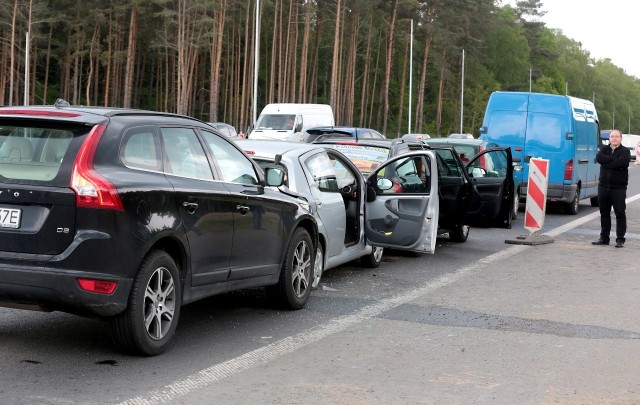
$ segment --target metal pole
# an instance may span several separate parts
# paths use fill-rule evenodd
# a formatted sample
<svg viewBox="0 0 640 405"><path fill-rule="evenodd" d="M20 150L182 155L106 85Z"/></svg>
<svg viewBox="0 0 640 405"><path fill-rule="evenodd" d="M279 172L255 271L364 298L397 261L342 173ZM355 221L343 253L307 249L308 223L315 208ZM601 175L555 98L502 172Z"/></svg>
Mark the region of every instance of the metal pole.
<svg viewBox="0 0 640 405"><path fill-rule="evenodd" d="M462 58L461 79L461 90L460 111L460 133L464 133L463 130L463 121L464 99L464 81L465 59L465 52L463 48L462 53Z"/></svg>
<svg viewBox="0 0 640 405"><path fill-rule="evenodd" d="M257 118L257 105L258 83L259 54L259 47L260 7L260 0L256 0L256 7L255 40L254 67L253 102L253 126L255 127L256 122Z"/></svg>
<svg viewBox="0 0 640 405"><path fill-rule="evenodd" d="M413 19L411 19L410 42L410 50L409 71L410 69L409 76L409 101L408 122L408 128L407 133L412 133L412 93L412 70L413 48Z"/></svg>
<svg viewBox="0 0 640 405"><path fill-rule="evenodd" d="M629 132L627 133L631 134L632 133L631 130L631 114L630 107L629 105L629 109L628 124L628 130Z"/></svg>
<svg viewBox="0 0 640 405"><path fill-rule="evenodd" d="M532 90L532 68L530 68L529 81L529 91L531 94Z"/></svg>
<svg viewBox="0 0 640 405"><path fill-rule="evenodd" d="M25 57L24 80L25 85L24 92L24 104L25 106L29 105L29 88L30 84L29 77L29 62L30 58L29 53L30 48L29 43L29 33L27 30L26 35Z"/></svg>

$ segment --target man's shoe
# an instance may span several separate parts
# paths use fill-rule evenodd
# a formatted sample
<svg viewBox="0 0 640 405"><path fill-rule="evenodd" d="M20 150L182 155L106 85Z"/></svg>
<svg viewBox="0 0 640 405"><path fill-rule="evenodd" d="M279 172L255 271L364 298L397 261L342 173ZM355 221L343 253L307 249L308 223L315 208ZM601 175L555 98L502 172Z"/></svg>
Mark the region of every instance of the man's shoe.
<svg viewBox="0 0 640 405"><path fill-rule="evenodd" d="M592 241L592 245L609 245L609 241L605 241L601 239L598 240L593 242Z"/></svg>
<svg viewBox="0 0 640 405"><path fill-rule="evenodd" d="M624 247L624 242L622 241L617 241L615 246L616 248L620 248Z"/></svg>

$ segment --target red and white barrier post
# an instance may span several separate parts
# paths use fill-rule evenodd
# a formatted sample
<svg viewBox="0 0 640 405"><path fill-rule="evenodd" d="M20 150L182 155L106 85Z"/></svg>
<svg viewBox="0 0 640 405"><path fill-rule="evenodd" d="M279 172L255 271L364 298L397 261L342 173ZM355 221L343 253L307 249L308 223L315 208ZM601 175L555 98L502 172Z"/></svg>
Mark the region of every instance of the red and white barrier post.
<svg viewBox="0 0 640 405"><path fill-rule="evenodd" d="M636 157L634 165L640 165L640 141L638 141L638 142L635 149L636 153Z"/></svg>
<svg viewBox="0 0 640 405"><path fill-rule="evenodd" d="M529 162L529 173L526 200L524 223L524 227L530 232L529 235L523 235L519 236L515 239L507 239L504 243L535 245L552 243L553 239L546 235L538 235L535 233L542 229L545 217L547 196L549 165L549 159L531 158Z"/></svg>
<svg viewBox="0 0 640 405"><path fill-rule="evenodd" d="M545 217L547 194L549 165L549 161L545 159L535 158L531 158L529 164L529 173L527 190L524 227L532 233L539 231L543 226Z"/></svg>

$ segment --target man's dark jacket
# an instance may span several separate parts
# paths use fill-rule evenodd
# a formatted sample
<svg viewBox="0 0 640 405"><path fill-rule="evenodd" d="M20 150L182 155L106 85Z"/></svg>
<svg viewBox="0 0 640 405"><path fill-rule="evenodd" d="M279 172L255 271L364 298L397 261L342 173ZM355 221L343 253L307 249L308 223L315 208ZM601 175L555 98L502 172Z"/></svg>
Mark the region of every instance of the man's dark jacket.
<svg viewBox="0 0 640 405"><path fill-rule="evenodd" d="M599 186L610 188L622 188L626 189L628 184L628 169L630 161L630 151L625 147L621 145L614 150L608 144L601 147L596 156L596 160L600 165Z"/></svg>

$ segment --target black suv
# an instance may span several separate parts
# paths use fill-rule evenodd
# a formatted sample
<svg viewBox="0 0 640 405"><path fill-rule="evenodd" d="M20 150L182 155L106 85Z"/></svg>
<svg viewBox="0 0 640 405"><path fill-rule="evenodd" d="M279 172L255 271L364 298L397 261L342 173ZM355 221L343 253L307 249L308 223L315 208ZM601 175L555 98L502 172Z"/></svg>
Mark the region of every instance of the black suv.
<svg viewBox="0 0 640 405"><path fill-rule="evenodd" d="M264 172L239 148L204 122L178 115L140 110L67 106L0 107L0 306L50 311L55 310L107 319L116 345L125 352L147 355L159 354L172 342L182 305L212 295L243 288L265 286L289 308L302 308L309 299L318 228L304 201L270 186L282 186L284 173L275 167Z"/></svg>

